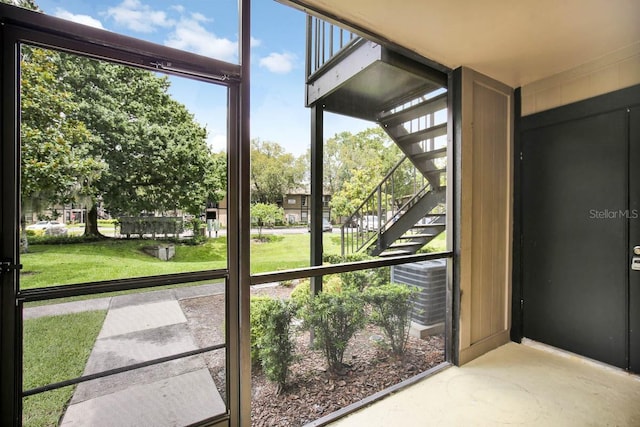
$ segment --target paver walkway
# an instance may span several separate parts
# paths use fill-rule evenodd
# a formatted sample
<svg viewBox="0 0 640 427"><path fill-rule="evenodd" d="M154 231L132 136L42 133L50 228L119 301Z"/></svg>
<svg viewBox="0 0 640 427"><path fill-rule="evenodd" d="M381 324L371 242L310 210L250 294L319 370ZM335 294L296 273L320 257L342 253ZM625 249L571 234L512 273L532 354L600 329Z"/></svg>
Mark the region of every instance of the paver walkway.
<svg viewBox="0 0 640 427"><path fill-rule="evenodd" d="M191 424L224 412L226 408L202 356L197 355L89 381L78 385L60 425L64 427L79 426L103 427L126 426L136 426L171 427ZM223 284L206 285L132 294L88 301L82 301L25 309L25 318L29 318L82 311L108 308L107 315L85 368L84 375L91 374L197 349L196 343L187 326L187 320L179 304L178 299L224 293Z"/></svg>

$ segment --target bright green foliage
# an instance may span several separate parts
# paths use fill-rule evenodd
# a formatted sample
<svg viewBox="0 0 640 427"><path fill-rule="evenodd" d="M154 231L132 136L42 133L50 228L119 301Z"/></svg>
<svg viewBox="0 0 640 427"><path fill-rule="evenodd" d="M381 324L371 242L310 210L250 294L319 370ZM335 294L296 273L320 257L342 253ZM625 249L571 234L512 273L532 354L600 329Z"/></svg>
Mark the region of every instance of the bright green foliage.
<svg viewBox="0 0 640 427"><path fill-rule="evenodd" d="M303 313L303 317L306 327L311 328L315 331L316 346L322 350L327 361L330 370L334 372L340 372L343 366L343 357L349 341L357 331L364 327L365 321L364 303L360 294L352 290L343 288L341 292L322 292L310 299Z"/></svg>
<svg viewBox="0 0 640 427"><path fill-rule="evenodd" d="M37 209L42 205L46 206L70 202L79 195L87 192L88 184L101 174L106 167L100 156L89 153L89 145L92 141L92 135L83 122L75 118L80 107L73 95L58 79L60 59L61 55L56 52L39 48L24 47L22 51L20 97L21 95L21 184L23 205Z"/></svg>
<svg viewBox="0 0 640 427"><path fill-rule="evenodd" d="M354 262L372 259L373 257L365 253L353 253L347 254L343 256L337 254L333 254L323 253L323 262L332 264L336 264L350 262Z"/></svg>
<svg viewBox="0 0 640 427"><path fill-rule="evenodd" d="M274 225L277 220L282 220L284 216L284 212L283 208L276 205L277 204L256 203L251 206L251 214L252 222L256 223L258 227L258 239L261 239L262 228L266 225Z"/></svg>
<svg viewBox="0 0 640 427"><path fill-rule="evenodd" d="M291 154L286 152L283 147L274 142L262 141L254 138L251 142L251 200L255 203L274 204L281 201L283 196L290 190L295 188L302 181L307 166L302 159L297 159Z"/></svg>
<svg viewBox="0 0 640 427"><path fill-rule="evenodd" d="M399 355L404 353L409 334L411 315L413 307L412 300L417 291L413 288L399 284L386 284L378 286L368 287L364 294L365 301L371 305L372 311L370 318L370 322L382 328L385 335L389 341L393 352Z"/></svg>
<svg viewBox="0 0 640 427"><path fill-rule="evenodd" d="M402 156L398 148L380 127L376 127L365 130L354 135L349 132L342 132L327 140L325 145L324 168L324 183L333 194L331 202L332 211L334 216L349 216L356 209Z"/></svg>
<svg viewBox="0 0 640 427"><path fill-rule="evenodd" d="M293 290L290 295L290 299L295 307L298 311L305 309L310 299L310 281L307 279L302 279L299 283Z"/></svg>
<svg viewBox="0 0 640 427"><path fill-rule="evenodd" d="M265 316L265 312L268 310L269 304L273 299L267 296L255 296L250 298L250 321L251 329L250 333L251 349L251 361L253 365L261 364L259 344L264 334L265 327L262 320Z"/></svg>
<svg viewBox="0 0 640 427"><path fill-rule="evenodd" d="M168 91L170 83L167 77L160 77L150 72L72 55L64 55L61 65L63 81L73 90L80 107L76 115L96 137L91 146L91 152L101 156L110 167L94 185L94 198L101 197L112 215L135 215L142 211L168 211L179 209L195 214L199 213L207 200L218 201L224 193L225 162L213 156L206 144L206 130L198 124L186 107L172 98Z"/></svg>
<svg viewBox="0 0 640 427"><path fill-rule="evenodd" d="M360 291L364 290L370 284L371 274L369 270L358 270L342 273L339 274L340 278L345 287L349 287L353 289Z"/></svg>
<svg viewBox="0 0 640 427"><path fill-rule="evenodd" d="M369 286L377 286L389 283L391 275L391 267L379 267L379 268L368 270L369 276L370 274L369 281Z"/></svg>
<svg viewBox="0 0 640 427"><path fill-rule="evenodd" d="M111 216L138 215L142 212L174 212L179 209L192 214L199 214L207 201L216 202L226 193L226 157L223 153L213 154L206 143L207 130L195 121L193 114L169 95L170 81L151 72L50 50L26 46L22 49L21 80L22 197L25 203L53 205L75 201L88 207L87 233L98 235L96 202L100 199Z"/></svg>
<svg viewBox="0 0 640 427"><path fill-rule="evenodd" d="M265 376L271 381L275 382L280 392L285 388L290 364L294 361L294 345L290 335L290 329L293 311L289 302L275 299L270 299L262 303L256 317L261 333L256 337L259 356Z"/></svg>
<svg viewBox="0 0 640 427"><path fill-rule="evenodd" d="M299 312L299 316L303 317L303 313L307 306L310 300L310 279L304 279L296 286L290 295L290 298L295 308ZM323 277L323 292L330 293L338 293L342 291L343 284L338 275L329 275Z"/></svg>

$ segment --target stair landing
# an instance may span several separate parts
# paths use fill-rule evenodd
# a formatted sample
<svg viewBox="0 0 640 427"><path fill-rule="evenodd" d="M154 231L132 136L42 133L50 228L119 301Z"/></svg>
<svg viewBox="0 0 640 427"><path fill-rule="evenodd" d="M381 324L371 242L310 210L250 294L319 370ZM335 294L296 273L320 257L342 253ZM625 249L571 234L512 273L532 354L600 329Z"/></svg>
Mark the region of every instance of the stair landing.
<svg viewBox="0 0 640 427"><path fill-rule="evenodd" d="M329 63L310 77L307 83L306 106L311 106L316 102L321 101L326 111L376 122L379 113L398 104L398 94L405 94L410 98L412 94L427 93L446 86L446 75L430 69L419 63L372 42L362 39L351 47L351 51L340 60Z"/></svg>

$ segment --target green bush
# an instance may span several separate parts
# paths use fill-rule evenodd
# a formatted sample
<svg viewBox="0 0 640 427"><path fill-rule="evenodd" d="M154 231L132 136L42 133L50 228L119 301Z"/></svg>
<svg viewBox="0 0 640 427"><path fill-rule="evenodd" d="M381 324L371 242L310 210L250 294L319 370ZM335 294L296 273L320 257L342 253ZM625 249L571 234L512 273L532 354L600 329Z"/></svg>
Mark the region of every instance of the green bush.
<svg viewBox="0 0 640 427"><path fill-rule="evenodd" d="M259 347L259 343L263 336L265 328L263 322L264 312L268 310L270 301L274 300L270 297L264 296L258 296L250 298L250 331L251 353L251 360L252 364L257 365L261 364Z"/></svg>
<svg viewBox="0 0 640 427"><path fill-rule="evenodd" d="M310 279L302 279L299 283L293 290L290 296L293 306L297 316L301 317L303 316L303 312L308 304L310 299ZM323 277L323 292L334 293L338 293L342 291L343 286L339 276L337 275L329 275Z"/></svg>
<svg viewBox="0 0 640 427"><path fill-rule="evenodd" d="M362 291L369 286L377 286L389 282L390 278L390 267L383 267L374 269L354 271L339 274L345 287L351 287L356 288ZM361 261L373 258L365 253L355 253L344 256L331 254L324 255L323 260L325 263L335 264Z"/></svg>
<svg viewBox="0 0 640 427"><path fill-rule="evenodd" d="M382 267L378 268L369 270L370 276L369 282L370 286L378 286L389 283L391 279L391 267Z"/></svg>
<svg viewBox="0 0 640 427"><path fill-rule="evenodd" d="M354 253L343 256L335 254L323 254L323 262L333 264L337 264L349 262L354 262L361 261L374 258L364 253Z"/></svg>
<svg viewBox="0 0 640 427"><path fill-rule="evenodd" d="M364 327L365 321L364 305L360 294L350 289L344 288L339 292L332 292L324 291L309 300L303 312L303 318L305 326L315 331L315 347L322 349L329 368L332 372L340 372L343 366L343 357L349 341L356 332Z"/></svg>
<svg viewBox="0 0 640 427"><path fill-rule="evenodd" d="M82 235L78 236L68 235L58 235L54 236L44 235L37 235L29 235L28 240L29 244L37 245L42 244L47 245L69 244L84 243L88 243L98 241L103 239L99 236L86 236Z"/></svg>
<svg viewBox="0 0 640 427"><path fill-rule="evenodd" d="M372 311L370 318L370 322L375 325L381 327L386 337L389 341L392 350L395 354L400 355L404 353L409 334L411 315L413 307L412 300L417 292L415 288L399 284L386 284L382 285L369 287L364 294L364 298L367 303L371 305Z"/></svg>
<svg viewBox="0 0 640 427"><path fill-rule="evenodd" d="M352 271L339 274L341 280L344 286L348 287L362 291L370 284L371 275L368 270L360 270L356 271Z"/></svg>
<svg viewBox="0 0 640 427"><path fill-rule="evenodd" d="M279 392L285 389L288 374L290 365L294 359L294 345L290 335L290 328L293 311L290 304L286 301L271 299L264 303L258 317L258 321L262 332L257 339L259 356L266 378L276 383L278 387Z"/></svg>
<svg viewBox="0 0 640 427"><path fill-rule="evenodd" d="M258 240L263 243L273 243L281 241L284 239L284 235L268 234L264 234L260 235L254 234L250 236L252 240Z"/></svg>

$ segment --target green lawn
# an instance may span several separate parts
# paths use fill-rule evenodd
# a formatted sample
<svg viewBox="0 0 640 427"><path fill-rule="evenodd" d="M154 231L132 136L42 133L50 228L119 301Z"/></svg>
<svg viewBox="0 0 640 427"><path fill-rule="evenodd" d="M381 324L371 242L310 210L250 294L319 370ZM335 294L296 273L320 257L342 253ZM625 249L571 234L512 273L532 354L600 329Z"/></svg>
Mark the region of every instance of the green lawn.
<svg viewBox="0 0 640 427"><path fill-rule="evenodd" d="M153 243L149 240L107 239L99 242L53 245L30 245L28 253L21 256L23 267L21 274L21 289L27 289L57 285L89 282L123 278L208 270L226 268L226 237L207 239L202 246L176 245L176 257L167 262L157 259L142 252L143 247ZM251 272L256 273L309 266L309 233L300 234L281 235L277 241L264 243L251 242ZM324 253L340 253L339 236L324 234Z"/></svg>
<svg viewBox="0 0 640 427"><path fill-rule="evenodd" d="M24 325L24 339L23 346L24 356L23 382L25 390L81 376L107 312L103 310L25 320ZM74 391L74 387L66 387L56 390L42 393L25 398L23 404L23 425L31 427L50 426L58 426L58 421Z"/></svg>

